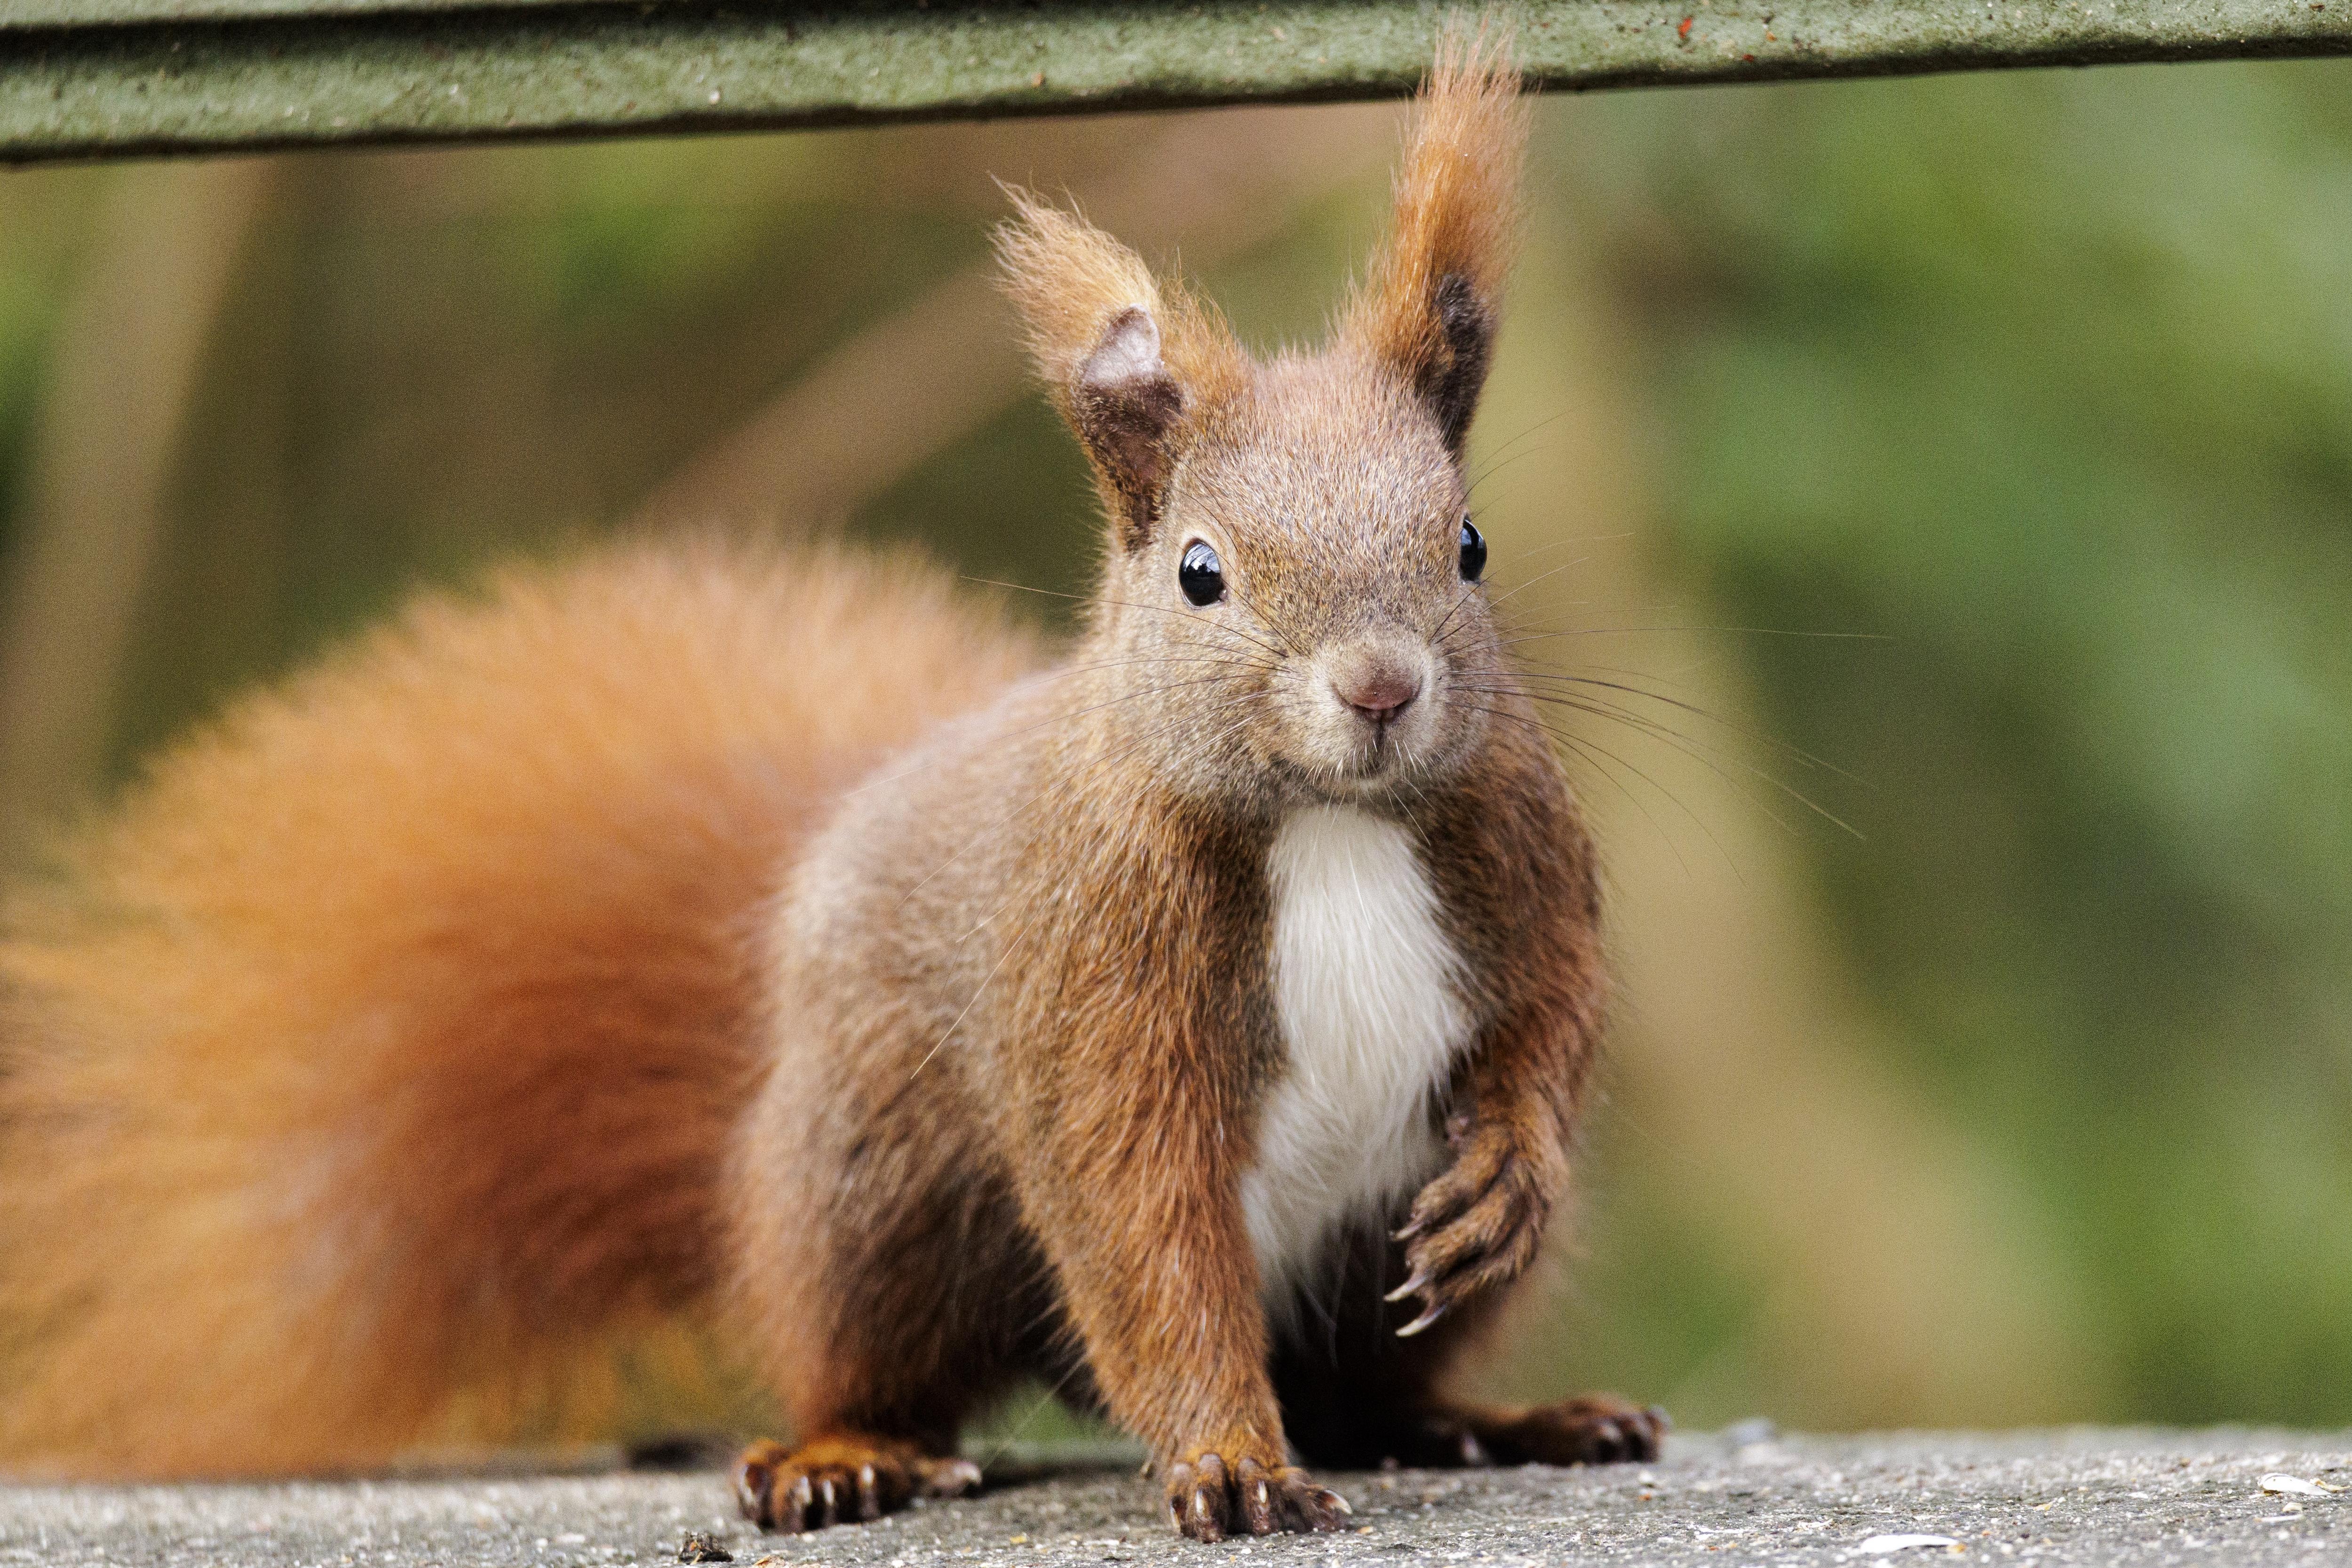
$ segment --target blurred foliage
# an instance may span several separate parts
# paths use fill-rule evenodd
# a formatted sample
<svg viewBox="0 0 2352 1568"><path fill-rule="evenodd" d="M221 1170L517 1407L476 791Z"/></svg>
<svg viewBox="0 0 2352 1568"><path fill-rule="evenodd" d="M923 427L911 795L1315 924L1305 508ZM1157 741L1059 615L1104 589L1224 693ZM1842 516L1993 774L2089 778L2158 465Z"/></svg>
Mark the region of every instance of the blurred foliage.
<svg viewBox="0 0 2352 1568"><path fill-rule="evenodd" d="M2352 1421L2352 67L2302 64L2155 68L1589 97L1544 106L1531 247L1576 255L1632 335L1626 396L1670 558L1724 625L1871 634L1876 638L1727 637L1771 732L1865 779L1838 800L1867 837L1800 836L1822 909L1904 1078L1997 1152L2062 1245L2102 1391L2083 1419ZM863 327L982 257L998 174L1054 184L1101 160L1135 122L1100 127L952 129L292 159L223 315L175 468L167 536L115 725L117 770L233 691L362 622L418 581L455 582L487 558L557 548L614 524L671 470ZM1601 1118L1587 1251L1560 1354L1592 1380L1680 1399L1686 1425L1745 1415L1780 1385L1744 1348L1757 1289L1646 1166L1639 1129ZM885 488L856 525L877 539L918 539L973 574L1066 593L1086 581L1095 532L1076 458L1035 399L1000 414ZM103 171L0 174L0 515L18 530L49 344L87 244ZM1378 219L1381 179L1349 174L1207 279L1256 341L1310 336Z"/></svg>
<svg viewBox="0 0 2352 1568"><path fill-rule="evenodd" d="M1659 460L1675 543L1735 624L1877 632L1884 644L1748 638L1777 733L1867 778L1868 843L1813 842L1839 939L1937 1099L2014 1159L2082 1267L2096 1334L2120 1364L2113 1417L2344 1423L2352 1408L2352 1228L2335 1219L2352 1187L2352 101L2341 67L2228 67L2186 71L2039 73L1613 102L1578 124L1605 221L1629 237L1613 262L1654 342Z"/></svg>

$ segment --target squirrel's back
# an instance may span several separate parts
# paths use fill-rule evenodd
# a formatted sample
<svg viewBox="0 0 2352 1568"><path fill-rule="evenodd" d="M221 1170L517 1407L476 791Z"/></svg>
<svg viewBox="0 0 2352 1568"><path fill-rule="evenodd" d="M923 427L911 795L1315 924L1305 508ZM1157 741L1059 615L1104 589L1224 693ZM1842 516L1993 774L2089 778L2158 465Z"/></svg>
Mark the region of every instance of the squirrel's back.
<svg viewBox="0 0 2352 1568"><path fill-rule="evenodd" d="M0 942L0 1466L59 1474L255 1474L353 1467L432 1442L496 1440L593 1386L599 1363L628 1334L698 1312L720 1279L715 1187L757 1057L757 919L796 842L844 785L944 716L977 704L1036 662L1033 644L911 563L710 543L614 548L561 569L508 574L480 599L430 598L317 671L242 705L160 763L123 805L70 847L62 875L11 909Z"/></svg>

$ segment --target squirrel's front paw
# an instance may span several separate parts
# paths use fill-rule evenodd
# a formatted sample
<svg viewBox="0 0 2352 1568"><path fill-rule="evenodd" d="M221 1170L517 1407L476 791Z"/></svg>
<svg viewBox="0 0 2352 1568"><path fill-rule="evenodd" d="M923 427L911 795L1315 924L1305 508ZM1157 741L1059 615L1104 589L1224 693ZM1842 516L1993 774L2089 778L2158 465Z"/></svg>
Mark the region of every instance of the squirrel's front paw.
<svg viewBox="0 0 2352 1568"><path fill-rule="evenodd" d="M1423 1188L1396 1239L1406 1243L1407 1279L1385 1298L1391 1302L1419 1296L1423 1310L1399 1331L1401 1337L1420 1333L1475 1293L1517 1277L1534 1258L1549 1215L1553 1182L1506 1128L1457 1116L1449 1122L1448 1134L1457 1152L1453 1165Z"/></svg>
<svg viewBox="0 0 2352 1568"><path fill-rule="evenodd" d="M840 1434L814 1439L794 1450L774 1442L755 1443L739 1458L734 1478L740 1511L761 1528L793 1532L877 1519L906 1505L914 1496L956 1497L978 1485L981 1471L966 1458L927 1456L912 1444L854 1434Z"/></svg>
<svg viewBox="0 0 2352 1568"><path fill-rule="evenodd" d="M1167 1468L1166 1500L1171 1521L1183 1534L1197 1541L1218 1542L1234 1533L1270 1534L1276 1531L1337 1531L1353 1510L1339 1494L1315 1483L1303 1468L1244 1457L1229 1463L1223 1455L1202 1449Z"/></svg>

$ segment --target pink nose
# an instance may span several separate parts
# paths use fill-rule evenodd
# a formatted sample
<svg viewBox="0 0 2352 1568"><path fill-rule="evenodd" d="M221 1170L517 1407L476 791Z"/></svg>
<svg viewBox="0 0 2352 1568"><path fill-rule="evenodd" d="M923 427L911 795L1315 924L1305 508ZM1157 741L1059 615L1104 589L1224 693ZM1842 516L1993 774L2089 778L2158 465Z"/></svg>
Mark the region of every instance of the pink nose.
<svg viewBox="0 0 2352 1568"><path fill-rule="evenodd" d="M1376 666L1349 679L1334 681L1334 690L1349 708L1368 720L1383 724L1394 720L1420 695L1422 685L1419 674L1396 667Z"/></svg>

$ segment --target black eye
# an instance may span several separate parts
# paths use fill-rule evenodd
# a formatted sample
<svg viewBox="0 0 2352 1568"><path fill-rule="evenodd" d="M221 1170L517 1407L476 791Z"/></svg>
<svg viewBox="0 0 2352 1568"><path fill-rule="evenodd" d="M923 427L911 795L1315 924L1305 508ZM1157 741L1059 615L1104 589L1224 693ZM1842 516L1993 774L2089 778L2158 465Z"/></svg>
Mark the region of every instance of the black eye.
<svg viewBox="0 0 2352 1568"><path fill-rule="evenodd" d="M1180 585L1187 599L1195 606L1206 606L1223 599L1225 591L1222 563L1215 551L1204 542L1194 541L1186 547L1181 557L1178 574Z"/></svg>
<svg viewBox="0 0 2352 1568"><path fill-rule="evenodd" d="M1476 583L1481 576L1486 561L1487 546L1481 533L1465 515L1461 526L1459 551L1460 573L1465 582Z"/></svg>

